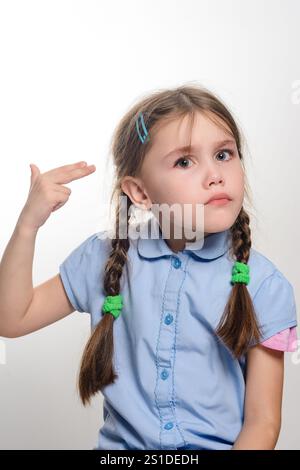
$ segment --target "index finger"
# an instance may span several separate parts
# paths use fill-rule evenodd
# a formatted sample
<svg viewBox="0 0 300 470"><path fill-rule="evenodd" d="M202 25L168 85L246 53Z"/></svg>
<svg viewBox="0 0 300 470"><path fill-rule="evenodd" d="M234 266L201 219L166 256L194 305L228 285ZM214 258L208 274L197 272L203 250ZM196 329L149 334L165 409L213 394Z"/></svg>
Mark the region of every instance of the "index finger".
<svg viewBox="0 0 300 470"><path fill-rule="evenodd" d="M87 166L87 162L85 161L81 161L76 163L64 165L59 167L57 167L46 172L43 174L51 174L66 170L70 170Z"/></svg>
<svg viewBox="0 0 300 470"><path fill-rule="evenodd" d="M91 173L96 169L94 165L87 165L86 162L78 162L78 163L67 165L61 166L63 167L58 167L45 173L52 182L60 184L64 184L83 177Z"/></svg>

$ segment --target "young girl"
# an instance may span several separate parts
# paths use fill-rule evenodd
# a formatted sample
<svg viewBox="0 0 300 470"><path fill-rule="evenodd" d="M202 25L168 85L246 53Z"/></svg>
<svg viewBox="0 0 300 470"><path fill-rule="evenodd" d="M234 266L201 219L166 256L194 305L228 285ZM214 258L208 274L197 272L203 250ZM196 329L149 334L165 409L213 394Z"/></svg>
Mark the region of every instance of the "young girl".
<svg viewBox="0 0 300 470"><path fill-rule="evenodd" d="M69 200L70 189L62 185L91 173L96 168L69 164L41 175L36 165L32 165L32 181L29 196L1 262L0 279L1 308L0 335L12 337L21 336L53 322L75 311L91 313L92 334L84 350L79 378L79 391L83 404L89 403L91 397L100 391L104 397L104 423L99 432L98 449L274 449L280 431L284 352L296 350L296 311L293 287L274 264L251 246L250 219L244 207L246 181L240 132L231 114L221 100L204 88L190 85L154 92L133 106L122 119L113 135L112 150L116 172L115 184L112 196L116 196L116 216L112 238L107 229L91 235L66 258L55 277L32 289L31 270L36 232L52 212ZM205 233L201 243L174 236L174 218L169 237L150 209L155 204L166 204L170 207L174 204L203 204ZM153 229L150 237L120 236L119 227L125 222L121 210L121 197L126 198L125 228L133 227L131 207L142 209L149 218L140 228ZM189 135L188 118L192 118Z"/></svg>

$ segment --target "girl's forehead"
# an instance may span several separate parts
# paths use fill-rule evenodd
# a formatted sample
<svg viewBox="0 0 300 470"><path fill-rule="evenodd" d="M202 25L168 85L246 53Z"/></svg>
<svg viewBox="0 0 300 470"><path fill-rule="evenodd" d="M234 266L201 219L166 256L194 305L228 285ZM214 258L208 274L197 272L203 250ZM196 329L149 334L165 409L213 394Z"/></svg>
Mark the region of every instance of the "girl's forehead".
<svg viewBox="0 0 300 470"><path fill-rule="evenodd" d="M218 116L211 114L197 112L196 112L192 123L190 116L186 115L182 117L164 120L160 122L156 125L151 133L152 141L152 145L149 154L155 154L166 155L178 148L188 147L189 143L191 142L192 147L200 149L203 147L212 145L213 146L223 141L230 140L235 144L235 139L233 134L227 123Z"/></svg>

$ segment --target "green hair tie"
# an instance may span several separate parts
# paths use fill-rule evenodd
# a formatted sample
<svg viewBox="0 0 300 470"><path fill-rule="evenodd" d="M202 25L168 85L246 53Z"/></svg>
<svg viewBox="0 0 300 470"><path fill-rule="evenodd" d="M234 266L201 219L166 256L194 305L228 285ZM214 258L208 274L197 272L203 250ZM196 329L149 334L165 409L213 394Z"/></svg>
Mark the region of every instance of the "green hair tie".
<svg viewBox="0 0 300 470"><path fill-rule="evenodd" d="M234 283L243 283L248 284L250 281L249 270L249 266L245 263L240 262L236 260L232 269L232 275L231 282Z"/></svg>
<svg viewBox="0 0 300 470"><path fill-rule="evenodd" d="M104 313L109 313L113 315L116 320L119 316L121 312L122 306L123 308L123 298L121 294L117 294L119 295L111 296L106 296L105 299L102 309Z"/></svg>

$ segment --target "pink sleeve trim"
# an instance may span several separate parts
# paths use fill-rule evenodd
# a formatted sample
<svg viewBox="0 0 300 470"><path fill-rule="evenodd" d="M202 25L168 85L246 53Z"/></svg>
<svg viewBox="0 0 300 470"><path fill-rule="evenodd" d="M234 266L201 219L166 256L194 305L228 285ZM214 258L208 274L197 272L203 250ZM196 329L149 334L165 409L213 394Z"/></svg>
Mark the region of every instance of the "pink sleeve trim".
<svg viewBox="0 0 300 470"><path fill-rule="evenodd" d="M296 326L294 326L283 330L274 335L263 342L261 344L269 348L283 351L292 352L296 351L298 349L297 338Z"/></svg>

